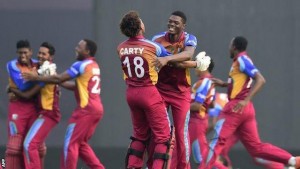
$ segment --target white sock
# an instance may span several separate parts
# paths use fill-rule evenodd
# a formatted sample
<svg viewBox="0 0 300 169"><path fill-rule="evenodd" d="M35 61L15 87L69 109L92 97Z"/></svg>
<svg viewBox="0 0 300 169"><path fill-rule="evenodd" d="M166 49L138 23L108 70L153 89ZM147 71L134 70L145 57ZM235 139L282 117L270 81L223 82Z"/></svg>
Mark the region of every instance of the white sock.
<svg viewBox="0 0 300 169"><path fill-rule="evenodd" d="M296 161L295 157L291 157L288 162L289 165L294 166L296 165Z"/></svg>

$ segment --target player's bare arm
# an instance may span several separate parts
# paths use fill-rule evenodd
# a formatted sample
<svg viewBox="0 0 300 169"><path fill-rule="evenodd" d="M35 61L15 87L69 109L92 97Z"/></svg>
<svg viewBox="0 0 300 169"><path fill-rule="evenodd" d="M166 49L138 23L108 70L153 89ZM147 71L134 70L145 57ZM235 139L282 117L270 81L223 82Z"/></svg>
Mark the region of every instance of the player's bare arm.
<svg viewBox="0 0 300 169"><path fill-rule="evenodd" d="M238 112L243 112L241 111L240 111L244 106L248 104L248 102L252 100L252 99L258 92L266 82L265 79L261 73L257 72L254 77L254 84L249 93L247 97L243 100L242 100L239 102L237 104L233 109L233 111L237 113Z"/></svg>
<svg viewBox="0 0 300 169"><path fill-rule="evenodd" d="M171 62L180 62L184 61L191 60L192 57L194 53L195 49L195 48L190 46L186 46L184 50L184 51L181 52L177 54L164 57L158 57L155 62L155 66L160 69L167 64Z"/></svg>
<svg viewBox="0 0 300 169"><path fill-rule="evenodd" d="M33 72L30 72L22 73L22 77L26 80L31 81L39 81L49 83L57 84L61 84L61 83L72 79L70 75L69 75L66 70L65 72L64 72L60 74L48 76L40 76Z"/></svg>
<svg viewBox="0 0 300 169"><path fill-rule="evenodd" d="M16 96L26 99L30 99L38 93L42 87L40 85L36 85L34 86L30 89L26 91L23 92L16 88L9 88L9 91L13 92Z"/></svg>
<svg viewBox="0 0 300 169"><path fill-rule="evenodd" d="M222 79L215 78L210 79L212 80L215 85L216 86L223 87L227 87L229 84L228 83L221 80Z"/></svg>
<svg viewBox="0 0 300 169"><path fill-rule="evenodd" d="M59 84L60 86L66 89L71 90L75 90L76 89L76 85L74 81L66 81L64 82Z"/></svg>

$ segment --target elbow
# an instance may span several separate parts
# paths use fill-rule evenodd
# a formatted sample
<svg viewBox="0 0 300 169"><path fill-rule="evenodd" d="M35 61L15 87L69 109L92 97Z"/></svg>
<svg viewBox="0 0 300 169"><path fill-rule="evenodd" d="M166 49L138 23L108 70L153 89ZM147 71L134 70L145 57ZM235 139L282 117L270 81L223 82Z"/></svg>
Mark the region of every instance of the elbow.
<svg viewBox="0 0 300 169"><path fill-rule="evenodd" d="M264 85L266 82L266 81L263 77L262 82Z"/></svg>
<svg viewBox="0 0 300 169"><path fill-rule="evenodd" d="M265 78L262 76L261 79L260 79L262 84L264 85L266 82Z"/></svg>
<svg viewBox="0 0 300 169"><path fill-rule="evenodd" d="M194 52L190 51L188 51L187 54L187 58L188 60L192 60Z"/></svg>

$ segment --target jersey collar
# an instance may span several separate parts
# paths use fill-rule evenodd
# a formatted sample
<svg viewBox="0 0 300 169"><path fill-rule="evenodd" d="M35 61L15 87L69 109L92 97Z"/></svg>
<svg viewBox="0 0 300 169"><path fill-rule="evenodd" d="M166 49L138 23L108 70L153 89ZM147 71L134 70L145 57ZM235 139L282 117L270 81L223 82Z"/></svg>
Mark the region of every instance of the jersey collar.
<svg viewBox="0 0 300 169"><path fill-rule="evenodd" d="M134 40L141 39L145 39L143 35L137 35L137 36L129 38L129 40Z"/></svg>
<svg viewBox="0 0 300 169"><path fill-rule="evenodd" d="M182 32L177 40L178 41L172 42L173 44L174 43L182 41L185 39L185 33L183 30ZM166 40L170 43L172 43L170 41L170 37L169 39L170 35L168 32L166 32L165 37Z"/></svg>
<svg viewBox="0 0 300 169"><path fill-rule="evenodd" d="M247 53L248 52L245 51L238 53L234 58L235 61L238 57L245 55L247 55Z"/></svg>

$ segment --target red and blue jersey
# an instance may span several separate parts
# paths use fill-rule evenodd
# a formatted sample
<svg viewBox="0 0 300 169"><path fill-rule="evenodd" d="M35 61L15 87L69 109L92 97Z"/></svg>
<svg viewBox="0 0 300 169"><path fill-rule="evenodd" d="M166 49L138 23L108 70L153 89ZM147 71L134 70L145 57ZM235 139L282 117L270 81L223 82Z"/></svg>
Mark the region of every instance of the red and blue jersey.
<svg viewBox="0 0 300 169"><path fill-rule="evenodd" d="M259 71L255 66L250 58L247 54L246 52L241 52L233 59L233 63L231 69L229 73L229 77L228 82L229 83L228 90L228 94L229 100L236 99L242 100L243 99L247 96L251 88L252 80L257 72Z"/></svg>
<svg viewBox="0 0 300 169"><path fill-rule="evenodd" d="M7 65L7 69L9 77L9 87L16 88L22 91L25 91L29 89L35 85L36 83L37 82L29 81L25 81L22 76L21 74L24 72L29 72L31 71L38 66L38 61L33 59L31 59L31 63L32 67L28 67L27 65L19 63L17 59L15 59L13 60L8 62Z"/></svg>
<svg viewBox="0 0 300 169"><path fill-rule="evenodd" d="M100 96L101 87L100 84L101 79L100 76L100 69L94 57L90 57L84 60L75 62L67 71L71 78L76 78L75 83L76 81L76 86L75 95L77 102L77 109L94 110L101 109L102 111L102 104Z"/></svg>
<svg viewBox="0 0 300 169"><path fill-rule="evenodd" d="M159 74L157 86L159 89L164 90L176 92L180 92L189 91L190 89L191 81L190 72L188 68L184 69L181 69L169 66L164 66L159 72ZM195 36L186 32L182 33L177 41L173 43L170 42L169 35L166 31L156 35L151 40L160 44L166 48L171 54L176 54L182 52L186 46L190 46L196 48L197 46L197 40Z"/></svg>
<svg viewBox="0 0 300 169"><path fill-rule="evenodd" d="M157 57L161 57L169 55L169 54L165 48L159 44L146 39L142 36L137 36L127 40L123 42L118 46L117 51L121 61L125 80L128 86L152 86L156 84L158 78L158 74L153 63Z"/></svg>
<svg viewBox="0 0 300 169"><path fill-rule="evenodd" d="M18 62L18 59L14 59L14 60L8 62L7 65L7 70L9 77L9 87L14 88L16 88L22 91L25 91L31 88L35 85L37 84L37 82L33 81L25 81L22 76L21 74L25 72L30 72L38 67L38 61L33 59L31 59L31 67L27 66L29 65L22 64ZM44 83L40 82L38 83L40 86L44 86ZM19 100L25 101L24 99L19 98ZM30 101L31 100L26 100L26 101Z"/></svg>
<svg viewBox="0 0 300 169"><path fill-rule="evenodd" d="M196 102L201 104L200 108L198 112L191 113L191 114L198 113L196 114L200 115L195 117L205 118L209 107L212 103L214 99L215 93L215 87L211 79L213 75L209 74L200 78L193 86L192 89L192 102Z"/></svg>

